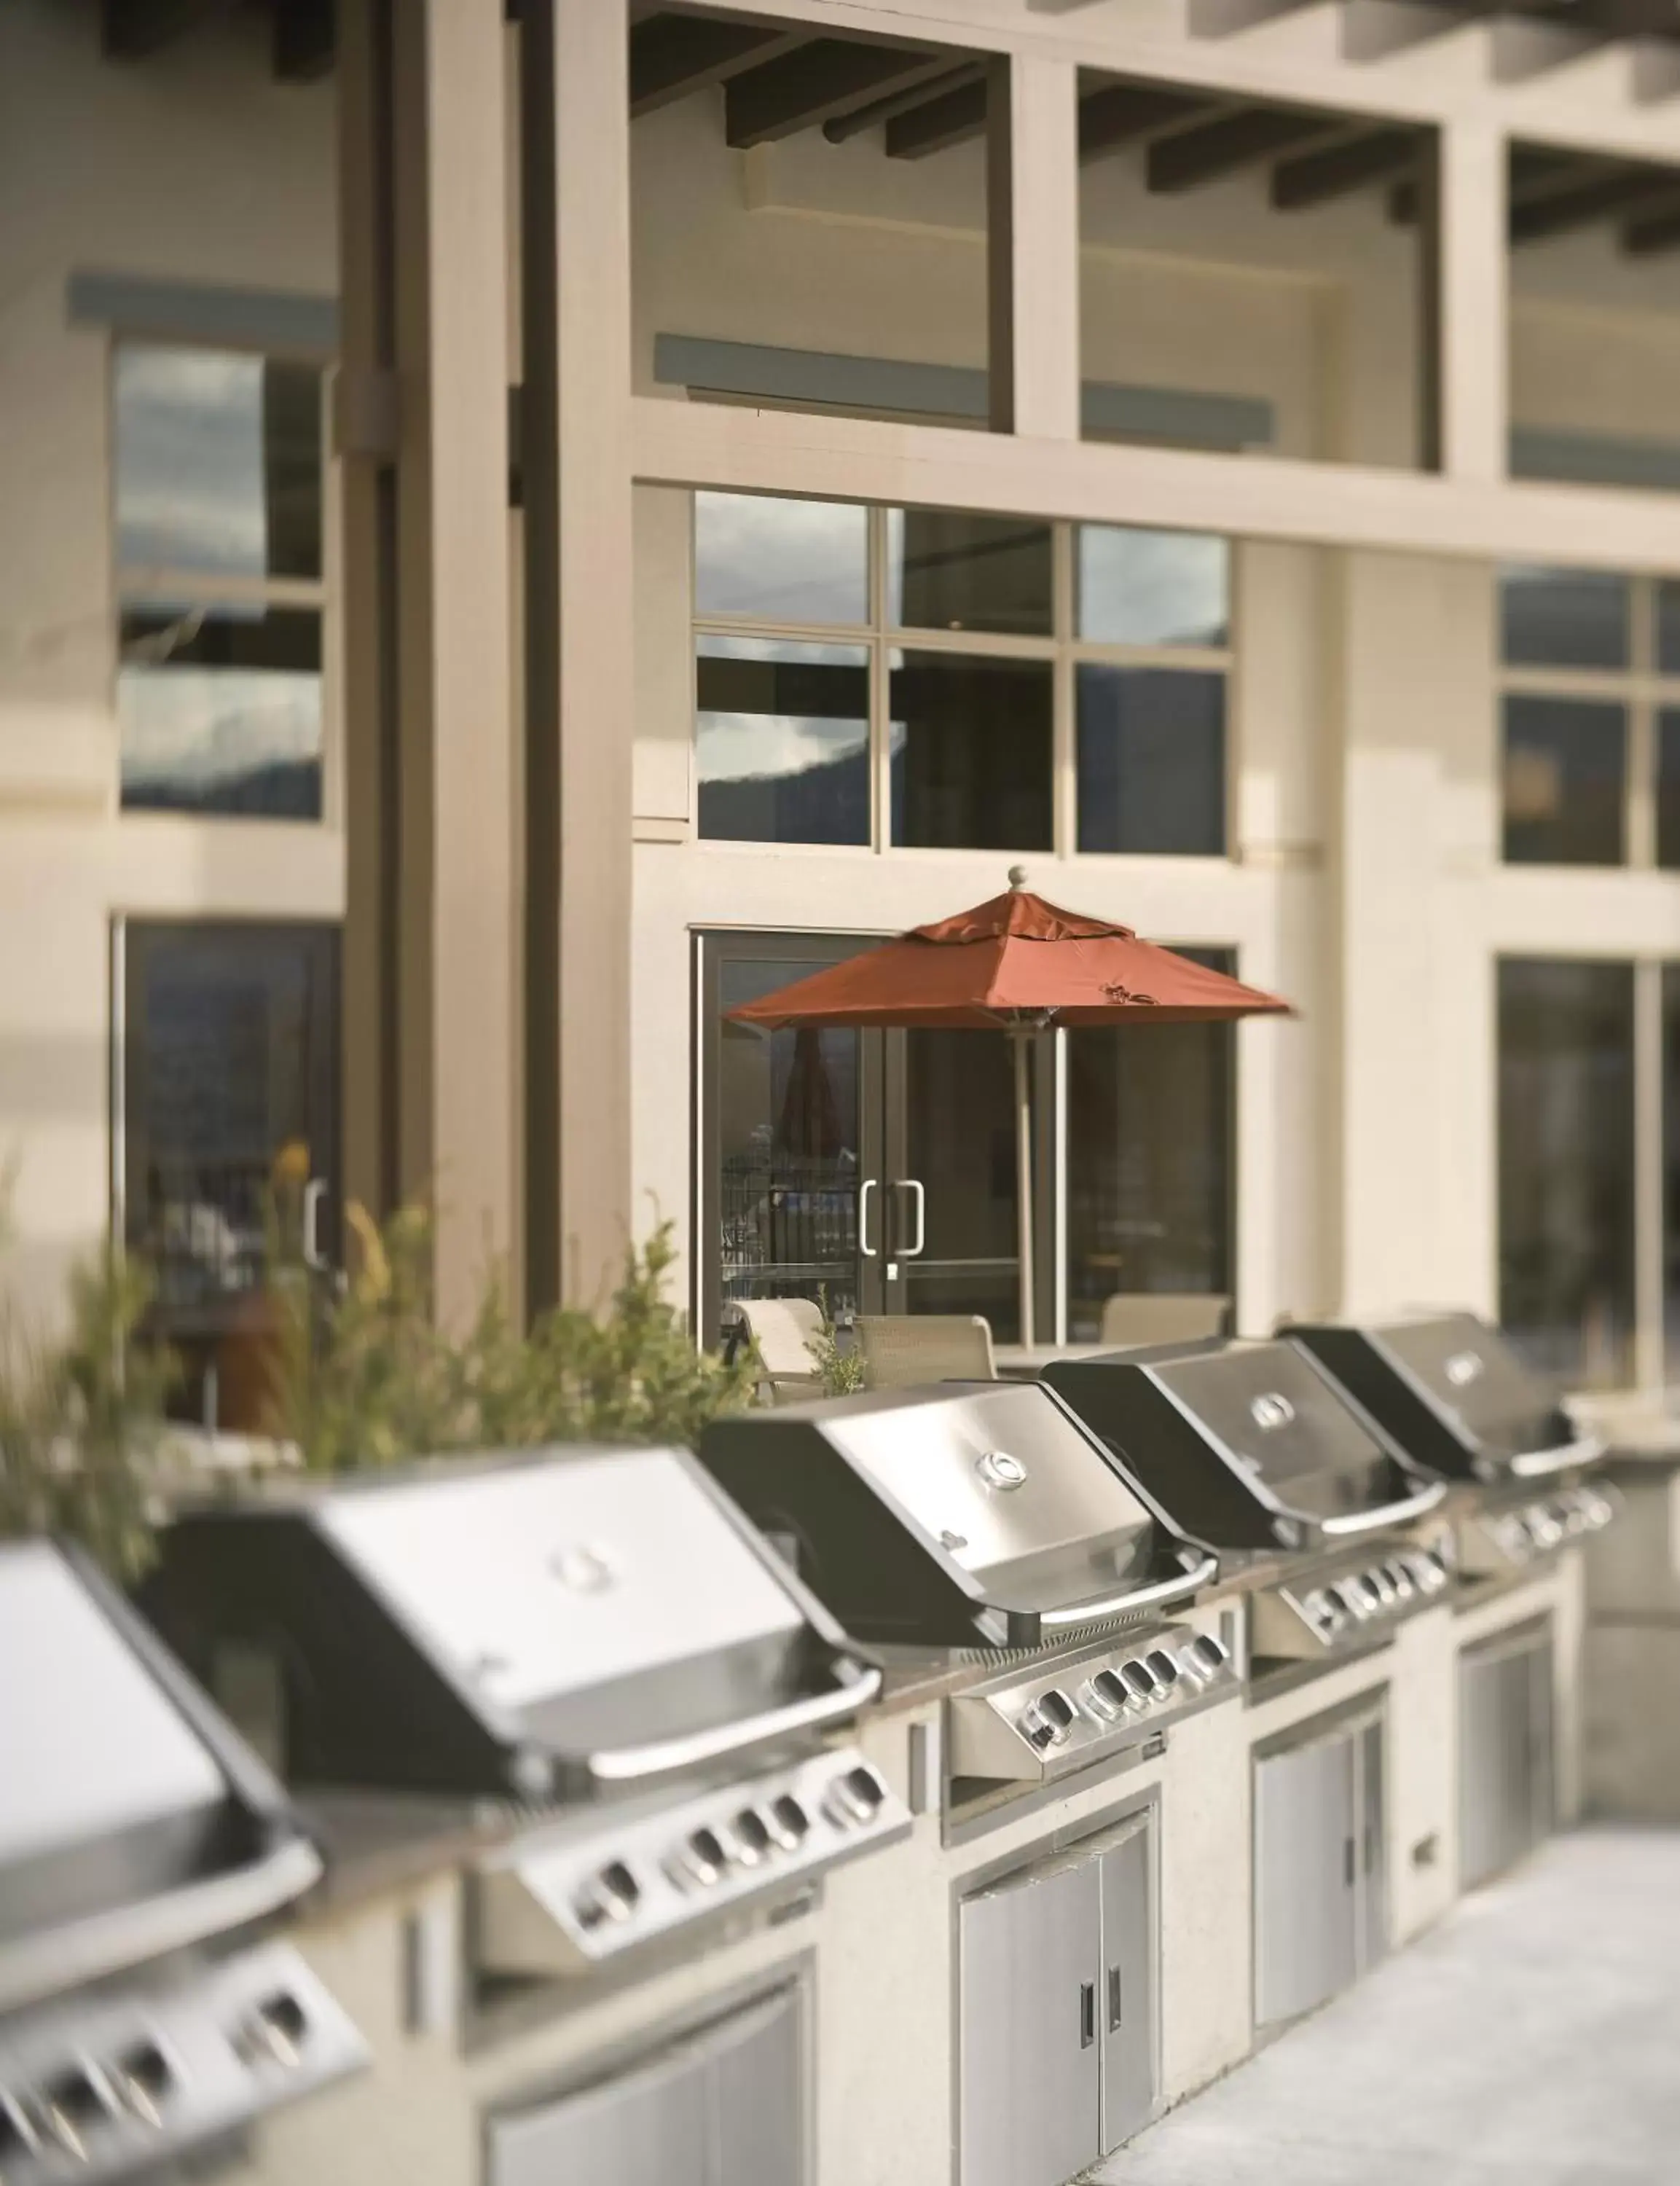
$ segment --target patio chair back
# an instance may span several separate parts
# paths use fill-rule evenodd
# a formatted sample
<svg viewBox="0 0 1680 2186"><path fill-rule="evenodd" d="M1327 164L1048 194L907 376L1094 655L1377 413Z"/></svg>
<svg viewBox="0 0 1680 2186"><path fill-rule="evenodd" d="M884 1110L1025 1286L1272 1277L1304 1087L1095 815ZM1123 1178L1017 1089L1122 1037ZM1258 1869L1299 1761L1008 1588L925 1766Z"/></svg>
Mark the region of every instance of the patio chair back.
<svg viewBox="0 0 1680 2186"><path fill-rule="evenodd" d="M1100 1327L1101 1342L1120 1348L1194 1342L1218 1336L1224 1331L1229 1304L1229 1298L1220 1294L1139 1292L1112 1294L1104 1303Z"/></svg>
<svg viewBox="0 0 1680 2186"><path fill-rule="evenodd" d="M997 1379L990 1326L982 1315L857 1316L854 1336L862 1359L865 1387L875 1389L912 1387L947 1379Z"/></svg>
<svg viewBox="0 0 1680 2186"><path fill-rule="evenodd" d="M740 1301L738 1312L756 1347L764 1379L772 1398L804 1398L815 1393L821 1385L817 1359L809 1347L822 1332L821 1310L814 1301L800 1298Z"/></svg>

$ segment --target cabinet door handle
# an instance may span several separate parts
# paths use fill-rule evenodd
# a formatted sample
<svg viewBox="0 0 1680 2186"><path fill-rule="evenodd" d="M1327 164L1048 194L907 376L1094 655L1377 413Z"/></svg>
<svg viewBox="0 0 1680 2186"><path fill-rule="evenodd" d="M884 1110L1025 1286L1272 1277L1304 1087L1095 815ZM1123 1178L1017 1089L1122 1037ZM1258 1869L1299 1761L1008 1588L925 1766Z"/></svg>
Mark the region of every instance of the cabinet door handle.
<svg viewBox="0 0 1680 2186"><path fill-rule="evenodd" d="M1347 1887L1352 1888L1355 1883L1357 1869L1357 1848L1355 1838L1350 1836L1345 1841L1344 1848L1345 1862L1345 1881Z"/></svg>
<svg viewBox="0 0 1680 2186"><path fill-rule="evenodd" d="M1117 2032L1123 2024L1123 1970L1119 1963L1109 1966L1107 1972L1107 2026L1110 2032Z"/></svg>
<svg viewBox="0 0 1680 2186"><path fill-rule="evenodd" d="M1375 1823L1367 1823L1364 1831L1364 1863L1366 1875L1374 1875L1376 1870L1376 1832Z"/></svg>
<svg viewBox="0 0 1680 2186"><path fill-rule="evenodd" d="M1095 1982L1084 1982L1080 1987L1080 2046L1082 2050L1091 2046L1095 2037Z"/></svg>

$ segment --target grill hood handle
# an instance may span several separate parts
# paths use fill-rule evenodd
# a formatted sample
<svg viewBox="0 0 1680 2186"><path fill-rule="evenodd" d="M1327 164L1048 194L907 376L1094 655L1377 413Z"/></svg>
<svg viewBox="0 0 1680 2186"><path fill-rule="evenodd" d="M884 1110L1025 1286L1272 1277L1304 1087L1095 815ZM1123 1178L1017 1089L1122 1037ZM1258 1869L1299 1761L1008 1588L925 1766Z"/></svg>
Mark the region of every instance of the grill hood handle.
<svg viewBox="0 0 1680 2186"><path fill-rule="evenodd" d="M720 1760L761 1743L814 1730L856 1712L876 1696L883 1677L879 1667L863 1666L857 1679L832 1692L820 1694L765 1712L746 1721L723 1725L714 1729L637 1746L619 1747L590 1754L586 1764L590 1777L597 1783L621 1785Z"/></svg>
<svg viewBox="0 0 1680 2186"><path fill-rule="evenodd" d="M1408 1498L1368 1511L1319 1520L1319 1529L1325 1537L1336 1538L1355 1535L1397 1524L1421 1516L1438 1506L1448 1493L1448 1484L1437 1479Z"/></svg>
<svg viewBox="0 0 1680 2186"><path fill-rule="evenodd" d="M1543 1449L1521 1453L1511 1459L1509 1469L1514 1477L1525 1479L1548 1477L1576 1466L1598 1463L1606 1454L1606 1445L1601 1438L1588 1433L1566 1443Z"/></svg>
<svg viewBox="0 0 1680 2186"><path fill-rule="evenodd" d="M1142 1609L1162 1606L1188 1598L1217 1575L1218 1558L1207 1552L1190 1571L1140 1589L1134 1589L1039 1612L1039 1623L1045 1630L1056 1630Z"/></svg>

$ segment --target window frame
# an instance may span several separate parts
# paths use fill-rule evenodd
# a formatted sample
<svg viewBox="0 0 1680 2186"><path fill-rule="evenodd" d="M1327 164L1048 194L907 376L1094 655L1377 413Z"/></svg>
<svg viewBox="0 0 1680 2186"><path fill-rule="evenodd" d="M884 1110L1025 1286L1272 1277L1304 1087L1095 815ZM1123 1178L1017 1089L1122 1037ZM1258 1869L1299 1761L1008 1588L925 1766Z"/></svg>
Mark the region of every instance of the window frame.
<svg viewBox="0 0 1680 2186"><path fill-rule="evenodd" d="M1662 583L1673 581L1653 573L1622 573L1628 587L1628 660L1624 668L1593 669L1529 665L1510 662L1505 657L1496 611L1499 848L1501 869L1609 874L1631 872L1680 874L1680 868L1658 863L1659 757L1658 716L1664 711L1680 711L1680 670L1664 674L1659 664L1659 593ZM1616 862L1507 859L1504 850L1506 824L1506 699L1516 696L1617 704L1627 720L1626 773L1622 793L1623 857ZM1504 570L1496 570L1496 585L1504 585Z"/></svg>
<svg viewBox="0 0 1680 2186"><path fill-rule="evenodd" d="M108 448L106 530L110 608L108 703L119 731L115 809L125 824L184 823L219 827L246 826L343 832L344 811L340 698L339 560L338 478L331 438L332 357L313 349L168 333L155 328L131 331L119 325L110 328L105 357L105 412ZM123 350L177 350L291 364L312 370L318 375L321 425L321 572L312 579L178 569L171 563L126 563L120 554L117 501L120 455L116 381L119 357ZM321 812L313 821L267 814L237 814L128 805L123 801L120 681L122 669L121 623L125 612L154 608L160 599L184 600L205 612L254 606L299 609L319 615L321 635Z"/></svg>
<svg viewBox="0 0 1680 2186"><path fill-rule="evenodd" d="M1228 540L1227 640L1223 647L1117 645L1077 635L1076 524L1022 514L1019 522L1042 524L1050 532L1052 630L1045 636L917 628L888 619L888 503L867 504L865 594L870 619L863 624L795 622L744 614L700 614L696 608L694 495L690 495L688 659L691 751L697 755L697 640L706 636L731 636L812 644L859 645L868 648L871 836L867 844L832 844L703 837L700 831L700 775L697 763L690 767L690 840L707 852L848 858L895 855L951 860L983 855L1076 858L1083 861L1164 860L1173 865L1239 863L1236 827L1240 740L1239 540ZM1048 662L1051 668L1051 844L988 852L971 847L927 848L893 843L890 829L889 680L893 651L937 652L966 657ZM1224 678L1225 695L1222 796L1224 845L1221 852L1082 851L1078 847L1077 667L1086 661L1119 666L1218 673ZM766 495L762 499L798 499L804 496Z"/></svg>

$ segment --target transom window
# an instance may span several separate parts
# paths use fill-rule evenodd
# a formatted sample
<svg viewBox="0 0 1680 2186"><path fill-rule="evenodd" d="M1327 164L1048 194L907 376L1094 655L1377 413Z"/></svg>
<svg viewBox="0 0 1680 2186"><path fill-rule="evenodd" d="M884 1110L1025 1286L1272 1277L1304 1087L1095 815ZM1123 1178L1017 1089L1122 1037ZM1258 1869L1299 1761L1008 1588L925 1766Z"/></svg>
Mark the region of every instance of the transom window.
<svg viewBox="0 0 1680 2186"><path fill-rule="evenodd" d="M1223 856L1227 846L1227 688L1230 660L1229 553L1223 538L1128 528L1058 525L1022 518L701 492L695 496L697 832L706 839L831 845Z"/></svg>
<svg viewBox="0 0 1680 2186"><path fill-rule="evenodd" d="M119 625L117 705L121 730L121 801L125 809L318 821L322 810L323 451L322 373L315 365L249 355L124 341L114 352L115 521Z"/></svg>
<svg viewBox="0 0 1680 2186"><path fill-rule="evenodd" d="M1680 869L1680 582L1589 570L1517 567L1501 573L1501 631L1504 753L1504 855L1508 861Z"/></svg>

